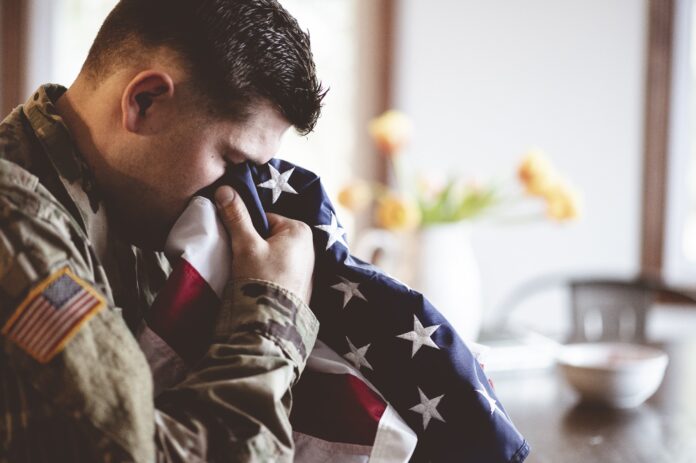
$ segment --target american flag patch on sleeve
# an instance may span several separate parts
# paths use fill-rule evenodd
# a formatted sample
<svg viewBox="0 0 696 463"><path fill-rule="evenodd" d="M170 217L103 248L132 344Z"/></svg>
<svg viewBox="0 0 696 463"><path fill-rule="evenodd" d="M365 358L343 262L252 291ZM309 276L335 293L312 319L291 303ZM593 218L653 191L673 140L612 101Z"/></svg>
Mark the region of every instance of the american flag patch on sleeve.
<svg viewBox="0 0 696 463"><path fill-rule="evenodd" d="M107 304L104 297L83 280L78 277L66 267L54 273L32 289L2 328L2 334L15 343L41 363L46 363L62 350L68 342L79 330L82 325Z"/></svg>

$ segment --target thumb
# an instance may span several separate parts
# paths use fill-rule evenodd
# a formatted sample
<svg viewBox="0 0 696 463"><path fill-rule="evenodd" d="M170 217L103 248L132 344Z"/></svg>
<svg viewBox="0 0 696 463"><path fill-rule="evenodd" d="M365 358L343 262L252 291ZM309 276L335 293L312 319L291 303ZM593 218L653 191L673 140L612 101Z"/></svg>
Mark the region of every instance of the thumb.
<svg viewBox="0 0 696 463"><path fill-rule="evenodd" d="M254 227L247 209L243 201L233 188L229 186L221 186L216 190L215 197L218 209L226 229L232 239L233 247L235 242L241 241L245 243L252 242L260 238Z"/></svg>

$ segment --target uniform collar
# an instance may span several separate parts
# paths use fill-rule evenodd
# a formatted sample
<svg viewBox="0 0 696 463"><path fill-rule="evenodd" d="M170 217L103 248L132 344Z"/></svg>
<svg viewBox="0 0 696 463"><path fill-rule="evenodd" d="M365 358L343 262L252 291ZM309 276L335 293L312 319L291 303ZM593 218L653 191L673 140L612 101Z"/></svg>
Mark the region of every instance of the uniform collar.
<svg viewBox="0 0 696 463"><path fill-rule="evenodd" d="M81 154L65 123L56 108L55 103L58 99L67 89L61 85L53 84L48 84L39 87L24 105L24 111L39 141L73 200L79 208L82 215L83 223L87 221L87 215L98 212L100 205L101 198L96 187L92 173ZM81 188L77 188L76 181L80 184Z"/></svg>
<svg viewBox="0 0 696 463"><path fill-rule="evenodd" d="M65 87L50 84L42 86L32 95L24 106L24 112L37 138L79 214L76 218L81 224L92 246L103 265L108 268L112 263L112 250L115 239L108 226L108 219L96 187L92 173L81 154L67 126L57 110L55 102L66 91Z"/></svg>

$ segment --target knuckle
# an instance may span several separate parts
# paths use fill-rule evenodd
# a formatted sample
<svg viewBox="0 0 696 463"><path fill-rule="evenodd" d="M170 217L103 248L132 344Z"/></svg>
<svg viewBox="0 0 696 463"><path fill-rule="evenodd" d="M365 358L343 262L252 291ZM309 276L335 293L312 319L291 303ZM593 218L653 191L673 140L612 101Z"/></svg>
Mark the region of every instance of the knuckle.
<svg viewBox="0 0 696 463"><path fill-rule="evenodd" d="M245 217L241 210L233 205L228 205L225 209L225 215L229 223L239 223L243 222Z"/></svg>
<svg viewBox="0 0 696 463"><path fill-rule="evenodd" d="M263 251L262 243L256 242L244 242L244 243L237 241L237 245L235 250L239 256L247 258L254 258L261 255Z"/></svg>
<svg viewBox="0 0 696 463"><path fill-rule="evenodd" d="M311 237L312 236L312 232L310 226L304 222L300 221L293 221L293 225L295 229L297 234L303 238Z"/></svg>

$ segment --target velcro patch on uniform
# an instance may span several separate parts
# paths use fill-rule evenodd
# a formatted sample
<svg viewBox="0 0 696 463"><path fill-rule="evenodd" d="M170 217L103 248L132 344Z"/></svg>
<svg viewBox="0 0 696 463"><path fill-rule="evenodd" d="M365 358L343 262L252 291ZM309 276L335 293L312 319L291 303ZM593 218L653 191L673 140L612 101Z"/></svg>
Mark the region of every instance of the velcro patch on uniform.
<svg viewBox="0 0 696 463"><path fill-rule="evenodd" d="M41 363L46 363L62 350L68 342L79 330L84 323L106 305L105 298L83 280L78 277L66 267L54 273L34 287L2 328L2 334L15 343Z"/></svg>

